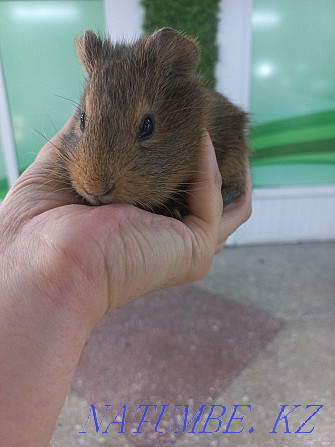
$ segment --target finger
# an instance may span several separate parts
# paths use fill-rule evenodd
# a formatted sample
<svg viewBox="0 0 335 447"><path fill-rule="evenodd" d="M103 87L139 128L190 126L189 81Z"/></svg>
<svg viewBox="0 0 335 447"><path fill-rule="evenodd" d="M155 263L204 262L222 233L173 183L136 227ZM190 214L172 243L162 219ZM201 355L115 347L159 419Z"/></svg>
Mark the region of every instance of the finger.
<svg viewBox="0 0 335 447"><path fill-rule="evenodd" d="M187 196L187 203L190 210L190 215L184 217L183 222L189 229L192 235L192 257L190 271L192 280L199 279L207 274L211 266L219 237L220 228L223 209L223 204L221 192L222 179L219 171L213 146L207 131L204 136L203 145L198 166L198 171L191 188L190 192Z"/></svg>
<svg viewBox="0 0 335 447"><path fill-rule="evenodd" d="M215 254L219 253L222 249L229 236L233 233L244 223L248 220L251 215L252 209L252 188L250 168L248 165L246 175L246 189L245 194L225 208L224 207L222 218L220 223L220 227L218 240Z"/></svg>
<svg viewBox="0 0 335 447"><path fill-rule="evenodd" d="M200 159L198 165L198 170L191 187L190 191L187 195L187 203L190 211L190 215L186 216L183 221L188 226L195 229L199 226L211 234L214 232L216 236L218 231L223 209L221 190L222 178L217 163L214 148L210 138L208 132L205 132L202 150L200 154Z"/></svg>

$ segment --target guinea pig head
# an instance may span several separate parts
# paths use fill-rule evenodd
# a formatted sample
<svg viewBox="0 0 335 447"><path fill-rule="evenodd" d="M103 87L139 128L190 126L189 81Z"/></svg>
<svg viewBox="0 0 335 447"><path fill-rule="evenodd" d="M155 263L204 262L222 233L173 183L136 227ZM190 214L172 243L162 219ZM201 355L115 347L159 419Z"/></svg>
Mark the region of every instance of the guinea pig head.
<svg viewBox="0 0 335 447"><path fill-rule="evenodd" d="M88 76L86 89L75 117L75 124L66 141L69 176L73 187L81 196L94 205L116 202L129 203L147 209L153 209L181 192L195 171L203 129L204 111L204 96L201 80L194 74L198 59L198 47L195 41L172 29L164 28L129 45L122 43L113 44L108 40L103 40L90 31L75 40L79 59Z"/></svg>

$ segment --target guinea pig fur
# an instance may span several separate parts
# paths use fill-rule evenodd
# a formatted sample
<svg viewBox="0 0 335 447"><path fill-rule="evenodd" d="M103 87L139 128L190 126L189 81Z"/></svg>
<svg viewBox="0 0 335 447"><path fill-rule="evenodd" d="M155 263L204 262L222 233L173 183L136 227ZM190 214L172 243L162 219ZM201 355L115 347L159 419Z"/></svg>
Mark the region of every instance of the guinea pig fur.
<svg viewBox="0 0 335 447"><path fill-rule="evenodd" d="M244 193L246 172L249 148L246 130L247 115L223 96L205 87L203 81L195 72L199 57L199 49L195 40L169 28L163 28L131 44L117 43L102 39L91 31L76 39L76 48L80 62L87 75L87 86L75 113L71 130L63 137L59 153L59 165L63 167L62 178L67 177L69 184L88 204L128 203L153 212L179 218L188 213L185 198L196 173L204 130L208 131L212 140L222 178L222 195L225 206Z"/></svg>

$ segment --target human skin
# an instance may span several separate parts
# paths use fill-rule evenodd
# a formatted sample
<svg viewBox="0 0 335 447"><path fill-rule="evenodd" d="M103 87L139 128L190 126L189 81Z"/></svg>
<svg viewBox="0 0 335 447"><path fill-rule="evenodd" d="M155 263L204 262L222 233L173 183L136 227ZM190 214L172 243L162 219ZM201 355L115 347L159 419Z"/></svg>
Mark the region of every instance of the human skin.
<svg viewBox="0 0 335 447"><path fill-rule="evenodd" d="M11 189L0 208L0 435L1 447L43 447L48 445L86 340L103 315L147 292L199 280L208 273L215 253L222 249L227 238L251 215L251 183L249 170L247 191L244 196L222 211L221 178L216 162L214 150L208 134L204 133L203 149L197 176L187 198L191 214L180 221L167 217L152 214L129 205L117 204L95 207L73 204L64 190L50 181L50 171L54 154L54 145L58 144L61 133L67 131L70 121L40 152L35 162L28 168Z"/></svg>

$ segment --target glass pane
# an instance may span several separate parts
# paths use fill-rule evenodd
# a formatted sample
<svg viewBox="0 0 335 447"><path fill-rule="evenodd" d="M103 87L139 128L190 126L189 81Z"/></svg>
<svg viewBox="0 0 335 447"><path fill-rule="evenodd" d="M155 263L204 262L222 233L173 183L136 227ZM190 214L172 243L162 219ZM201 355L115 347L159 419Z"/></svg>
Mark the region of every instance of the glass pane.
<svg viewBox="0 0 335 447"><path fill-rule="evenodd" d="M45 144L45 138L51 138L62 126L76 107L71 101L78 102L85 84L84 76L76 55L74 43L75 38L89 28L97 32L105 33L103 0L88 0L86 1L11 1L0 2L0 39L5 80L6 84L20 171L24 170L34 159L38 151ZM69 99L62 99L57 96L62 96Z"/></svg>
<svg viewBox="0 0 335 447"><path fill-rule="evenodd" d="M335 4L333 0L294 2L290 0L253 0L253 38L251 88L251 120L254 125L252 133L252 144L255 154L253 161L255 186L266 186L327 183L335 183L335 86L334 82L335 64Z"/></svg>

